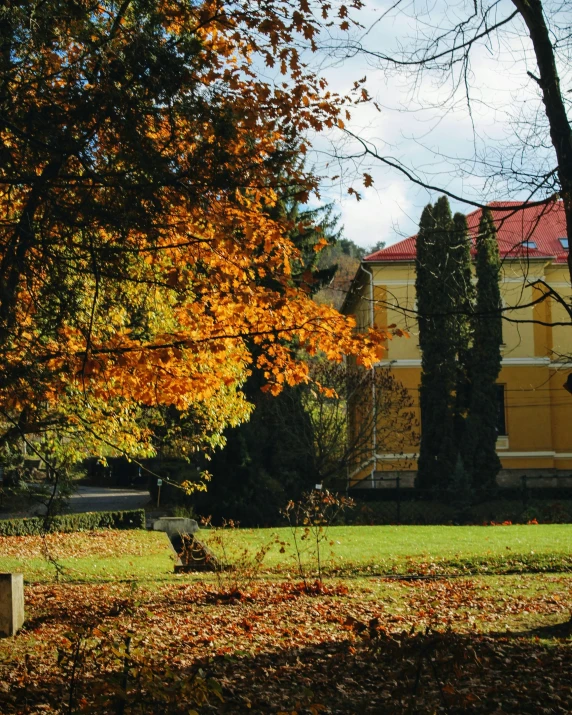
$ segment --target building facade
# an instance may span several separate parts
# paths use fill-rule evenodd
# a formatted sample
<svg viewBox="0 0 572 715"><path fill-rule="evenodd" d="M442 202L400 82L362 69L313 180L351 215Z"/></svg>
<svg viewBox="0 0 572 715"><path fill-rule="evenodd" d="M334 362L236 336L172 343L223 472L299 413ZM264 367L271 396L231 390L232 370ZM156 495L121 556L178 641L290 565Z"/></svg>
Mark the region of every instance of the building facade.
<svg viewBox="0 0 572 715"><path fill-rule="evenodd" d="M572 368L572 322L561 300L570 303L571 293L564 211L561 202L522 209L510 202L490 203L496 225L502 262L501 289L503 308L502 368L498 379L499 411L497 449L503 468L498 478L499 485L512 485L522 476L554 476L554 487L572 473L572 395L563 387ZM343 312L355 315L358 331L373 325L384 327L394 324L409 335L388 341L385 356L376 369L388 369L410 392L414 410L419 411L418 391L420 382L421 364L416 316L415 273L415 235L366 257L359 268L343 308ZM419 438L413 429L407 446L396 451L392 445L403 444L403 438L376 443L373 436L370 457L353 467L350 473L350 486L375 486L383 475L402 475L404 485L414 483ZM473 245L481 216L480 209L466 216ZM349 405L350 426L358 418ZM551 288L555 295L547 298Z"/></svg>

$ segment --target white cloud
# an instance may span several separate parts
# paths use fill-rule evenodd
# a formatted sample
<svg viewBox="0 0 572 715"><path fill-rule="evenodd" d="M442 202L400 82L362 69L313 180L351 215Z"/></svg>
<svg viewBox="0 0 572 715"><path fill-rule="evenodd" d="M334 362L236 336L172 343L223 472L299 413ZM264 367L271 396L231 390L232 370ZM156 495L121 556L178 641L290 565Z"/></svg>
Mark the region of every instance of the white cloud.
<svg viewBox="0 0 572 715"><path fill-rule="evenodd" d="M486 167L474 158L484 155L506 161L511 157L506 145L515 139L515 118L541 107L537 88L526 72L536 68L520 26L512 24L503 41L476 48L472 55L470 70L472 117L462 91L447 112L442 105L451 87L437 82L428 74L413 92L411 81L375 68L362 54L340 63L334 61L325 52L317 59L332 91L346 94L355 80L367 75L367 87L382 108L380 113L370 104L352 108L352 117L346 126L356 135L370 142L382 155L401 162L428 183L474 201L485 201L497 198L525 198L527 194L510 185L486 181ZM334 200L341 213L346 235L360 245L368 246L380 239L392 243L414 233L423 207L440 194L414 185L400 173L370 158L359 159L360 144L339 132L337 136L315 138L317 172L327 175L342 174L337 184L322 187L323 200ZM395 20L382 20L363 40L370 48L388 51L407 34L415 34L414 22L397 13ZM534 170L546 160L552 161L552 150L533 149L525 159ZM372 0L360 15L364 26L377 18L386 5ZM444 2L430 7L432 25L439 23L438 12L453 14L460 6ZM498 7L499 18L513 12L512 2L501 2ZM366 171L374 177L374 188L363 188L363 175ZM346 193L350 185L364 196L360 203ZM471 211L471 205L452 201L453 210ZM353 156L351 160L342 162L331 161L333 155Z"/></svg>
<svg viewBox="0 0 572 715"><path fill-rule="evenodd" d="M344 226L344 234L360 246L369 247L381 240L387 243L393 243L403 237L398 232L403 221L403 216L407 216L410 206L406 194L406 188L402 183L394 181L385 188L375 189L371 188L360 192L363 198L358 202L354 196L349 196L341 201L339 205Z"/></svg>

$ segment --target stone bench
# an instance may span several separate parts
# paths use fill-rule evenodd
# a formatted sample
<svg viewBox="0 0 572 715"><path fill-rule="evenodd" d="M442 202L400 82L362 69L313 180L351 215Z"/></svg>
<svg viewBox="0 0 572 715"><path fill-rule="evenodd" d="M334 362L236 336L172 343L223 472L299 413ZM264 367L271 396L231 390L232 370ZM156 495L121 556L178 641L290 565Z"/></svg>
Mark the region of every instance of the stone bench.
<svg viewBox="0 0 572 715"><path fill-rule="evenodd" d="M221 568L219 561L207 545L198 540L196 535L199 530L197 522L193 519L181 517L162 517L153 521L153 530L161 531L167 534L176 555L175 572L198 571L215 571Z"/></svg>
<svg viewBox="0 0 572 715"><path fill-rule="evenodd" d="M0 636L6 637L15 635L24 623L24 598L23 575L18 573L0 573Z"/></svg>
<svg viewBox="0 0 572 715"><path fill-rule="evenodd" d="M176 536L184 534L192 535L198 531L199 529L197 522L193 519L182 517L162 517L155 520L153 524L153 530L166 532L171 540Z"/></svg>

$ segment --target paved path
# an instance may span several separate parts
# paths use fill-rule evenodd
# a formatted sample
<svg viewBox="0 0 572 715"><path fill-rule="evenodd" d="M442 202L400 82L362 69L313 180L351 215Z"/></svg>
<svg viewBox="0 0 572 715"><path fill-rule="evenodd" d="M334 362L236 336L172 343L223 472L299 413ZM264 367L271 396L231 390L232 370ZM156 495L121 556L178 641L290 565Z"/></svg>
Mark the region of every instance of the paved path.
<svg viewBox="0 0 572 715"><path fill-rule="evenodd" d="M101 511L116 511L137 509L142 508L150 502L150 496L148 490L141 490L121 488L113 488L80 486L70 499L66 513L79 513ZM0 513L0 519L18 518L38 515L46 512L44 507L37 503L27 511L12 514L6 513Z"/></svg>
<svg viewBox="0 0 572 715"><path fill-rule="evenodd" d="M139 490L120 488L113 489L102 487L92 487L80 486L77 491L71 498L69 504L68 511L75 513L95 511L108 511L129 510L143 508L150 500L149 492L145 490Z"/></svg>

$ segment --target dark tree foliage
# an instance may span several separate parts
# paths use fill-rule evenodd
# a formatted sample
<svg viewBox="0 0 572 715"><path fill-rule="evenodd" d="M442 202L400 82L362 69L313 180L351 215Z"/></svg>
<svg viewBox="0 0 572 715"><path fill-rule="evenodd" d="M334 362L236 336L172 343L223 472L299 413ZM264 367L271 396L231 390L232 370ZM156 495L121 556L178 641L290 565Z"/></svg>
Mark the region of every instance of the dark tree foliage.
<svg viewBox="0 0 572 715"><path fill-rule="evenodd" d="M475 299L475 291L472 278L471 242L469 237L466 216L460 213L456 213L453 219L454 227L454 235L451 247L452 251L452 259L459 269L455 273L457 280L456 300L458 317L457 324L457 377L455 411L455 434L458 445L463 438L465 431L465 423L470 404L470 367L473 326L471 316Z"/></svg>
<svg viewBox="0 0 572 715"><path fill-rule="evenodd" d="M294 276L295 280L306 282L310 293L313 295L322 288L330 284L339 268L335 260L323 260L323 254L326 253L342 239L343 227L339 226L339 216L335 213L333 204L315 208L304 207L298 201L290 199L283 203L292 225L289 235L292 241L301 252L301 257ZM327 240L329 245L321 250L316 250L321 240Z"/></svg>
<svg viewBox="0 0 572 715"><path fill-rule="evenodd" d="M343 236L343 227L339 225L339 216L335 211L332 203L323 206L311 207L301 202L300 196L305 187L288 184L288 176L284 175L279 199L267 212L272 218L288 228L288 236L300 253L300 257L292 266L292 277L295 284L304 286L307 292L313 295L331 282L337 270L337 265L333 252L339 256L338 243L349 243ZM291 164L304 172L304 161L300 159L300 153L298 144L294 141L281 148L285 166Z"/></svg>
<svg viewBox="0 0 572 715"><path fill-rule="evenodd" d="M373 245L366 247L360 246L350 239L343 237L343 228L333 236L327 236L330 243L320 254L319 263L320 266L328 266L334 263L338 263L341 257L346 257L360 262L366 256L372 254L385 247L385 241L378 241ZM332 227L336 227L335 223Z"/></svg>
<svg viewBox="0 0 572 715"><path fill-rule="evenodd" d="M299 448L307 443L307 433L313 429L300 399L300 387L288 388L276 398L260 390L262 382L259 373L254 373L245 387L247 398L256 405L250 421L226 432L226 446L214 453L211 461L206 466L213 476L207 492L195 494L192 499L195 510L202 515L212 515L215 523L220 523L222 519L232 519L244 526L265 526L277 524L279 511L289 499L297 499L303 491L314 486L315 478L312 450Z"/></svg>
<svg viewBox="0 0 572 715"><path fill-rule="evenodd" d="M451 217L447 198L441 197L434 206L428 205L422 214L417 242L416 280L419 320L419 339L422 356L420 399L422 428L417 486L425 488L454 490L456 474L466 474L471 490L482 491L492 488L501 465L495 449L497 436L498 410L496 381L501 367L500 346L502 342L501 303L499 282L500 262L495 228L491 212L483 212L476 243L476 292L472 280L470 244L466 219L461 213Z"/></svg>
<svg viewBox="0 0 572 715"><path fill-rule="evenodd" d="M345 238L341 238L335 243L339 248L342 255L346 255L352 258L356 258L360 260L366 255L368 249L366 249L356 244L350 239Z"/></svg>
<svg viewBox="0 0 572 715"><path fill-rule="evenodd" d="M419 319L419 341L422 354L422 369L420 391L421 423L421 441L418 465L417 486L423 488L444 488L455 463L454 414L454 393L456 381L455 338L453 327L453 304L447 281L443 279L449 260L450 235L453 229L451 213L447 200L440 198L435 206L429 205L423 210L417 241L416 274L416 289Z"/></svg>
<svg viewBox="0 0 572 715"><path fill-rule="evenodd" d="M243 389L247 398L255 407L251 420L225 432L226 445L216 452L207 466L213 477L207 494L195 496L195 509L213 516L215 520L228 519L239 520L244 526L262 526L276 523L280 510L288 500L298 498L302 491L313 486L317 478L314 454L313 424L303 406L302 395L303 387L286 387L276 398L261 392L263 381L261 372L255 369ZM320 261L321 252L313 249L323 238L335 247L342 233L332 205L312 209L301 205L294 191L285 193L273 211L289 222L291 239L300 252L300 259L293 272L294 280L312 295L332 280L337 270L337 264L324 265Z"/></svg>
<svg viewBox="0 0 572 715"><path fill-rule="evenodd" d="M419 321L419 341L422 354L422 368L420 392L421 422L421 440L417 481L417 487L443 490L448 486L457 462L466 406L466 368L471 332L466 309L471 300L470 251L465 223L460 216L452 217L447 197L441 197L434 206L428 205L423 212L417 239L416 274L416 287Z"/></svg>
<svg viewBox="0 0 572 715"><path fill-rule="evenodd" d="M471 396L464 443L464 461L471 477L473 487L478 490L486 490L494 487L501 464L495 448L497 436L498 414L497 387L496 383L501 367L502 321L502 307L499 283L500 261L496 231L491 212L484 209L476 241L476 262L477 290L473 344L471 351Z"/></svg>
<svg viewBox="0 0 572 715"><path fill-rule="evenodd" d="M325 269L332 266L336 267L335 274L332 281L321 289L314 298L317 302L332 305L339 310L342 306L350 289L354 277L359 268L360 261L367 255L382 247L379 242L374 247L366 248L357 245L350 239L341 237L332 242L319 255L319 266Z"/></svg>

